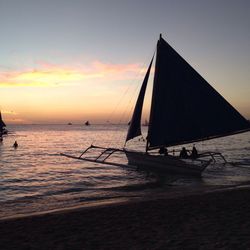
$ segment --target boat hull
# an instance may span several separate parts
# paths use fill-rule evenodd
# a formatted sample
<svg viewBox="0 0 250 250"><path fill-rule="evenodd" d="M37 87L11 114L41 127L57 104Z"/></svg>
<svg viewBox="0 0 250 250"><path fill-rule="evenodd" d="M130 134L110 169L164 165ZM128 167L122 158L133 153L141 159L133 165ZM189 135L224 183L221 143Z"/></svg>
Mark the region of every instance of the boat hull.
<svg viewBox="0 0 250 250"><path fill-rule="evenodd" d="M178 157L173 156L151 155L144 153L128 151L125 151L128 160L128 164L140 167L144 169L148 169L154 171L161 172L165 172L184 175L199 176L201 176L202 171L209 165L210 161L206 161L187 159L181 159Z"/></svg>

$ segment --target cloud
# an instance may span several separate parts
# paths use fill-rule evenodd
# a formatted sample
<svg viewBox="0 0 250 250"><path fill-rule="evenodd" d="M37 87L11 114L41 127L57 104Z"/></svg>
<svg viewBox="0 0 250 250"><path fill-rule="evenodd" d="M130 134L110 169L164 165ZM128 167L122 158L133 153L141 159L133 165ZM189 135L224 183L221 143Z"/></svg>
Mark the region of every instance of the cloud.
<svg viewBox="0 0 250 250"><path fill-rule="evenodd" d="M116 76L121 75L127 74L130 75L131 73L136 74L141 71L141 70L138 64L106 64L99 61L94 61L92 64L93 69L105 76L116 75Z"/></svg>
<svg viewBox="0 0 250 250"><path fill-rule="evenodd" d="M1 113L4 114L12 115L16 115L18 114L14 111L2 110Z"/></svg>
<svg viewBox="0 0 250 250"><path fill-rule="evenodd" d="M26 86L39 87L44 86L44 87L64 85L73 84L78 84L85 81L87 79L96 79L100 78L116 80L132 78L142 70L139 66L139 64L110 64L101 62L97 60L87 65L82 65L78 64L73 66L53 64L45 62L38 62L36 69L25 69L17 71L0 71L0 87L19 87Z"/></svg>
<svg viewBox="0 0 250 250"><path fill-rule="evenodd" d="M88 74L75 70L68 70L57 68L58 69L46 70L42 69L30 70L26 70L14 72L9 72L5 73L1 72L0 82L0 86L3 87L29 86L35 87L38 86L55 86L69 84L69 83L81 81L85 79L92 78L96 78L103 77L99 74L92 73Z"/></svg>

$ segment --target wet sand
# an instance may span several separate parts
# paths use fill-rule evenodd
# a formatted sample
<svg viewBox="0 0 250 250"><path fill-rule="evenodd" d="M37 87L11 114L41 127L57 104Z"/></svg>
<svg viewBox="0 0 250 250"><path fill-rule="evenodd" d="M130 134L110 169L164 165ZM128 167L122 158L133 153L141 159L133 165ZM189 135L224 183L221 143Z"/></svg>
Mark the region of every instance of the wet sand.
<svg viewBox="0 0 250 250"><path fill-rule="evenodd" d="M38 249L55 250L70 249L74 250L81 249L250 249L250 189L235 189L210 193L186 195L181 197L168 197L154 200L131 202L86 208L76 209L54 213L0 221L0 249L6 250L11 249Z"/></svg>

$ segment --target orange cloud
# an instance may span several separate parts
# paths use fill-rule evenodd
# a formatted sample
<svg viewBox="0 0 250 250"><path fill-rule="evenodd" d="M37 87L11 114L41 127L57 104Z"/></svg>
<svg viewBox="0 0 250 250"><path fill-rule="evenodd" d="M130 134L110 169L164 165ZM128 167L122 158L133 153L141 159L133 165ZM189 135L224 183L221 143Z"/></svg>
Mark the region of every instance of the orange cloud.
<svg viewBox="0 0 250 250"><path fill-rule="evenodd" d="M33 86L31 87L43 86L47 87L50 86L54 86L72 84L78 84L83 81L87 79L91 79L106 78L115 80L132 78L141 71L141 69L138 64L109 64L103 63L99 61L95 61L87 65L83 65L72 66L60 65L52 64L44 62L39 62L38 67L34 70L28 69L17 71L0 72L0 87Z"/></svg>
<svg viewBox="0 0 250 250"><path fill-rule="evenodd" d="M2 110L1 113L4 114L12 115L16 115L18 114L14 111Z"/></svg>
<svg viewBox="0 0 250 250"><path fill-rule="evenodd" d="M85 74L85 73L73 70L63 70L59 68L58 69L50 70L49 71L41 69L31 71L27 70L16 72L10 72L3 74L0 78L0 87L4 87L25 86L54 86L63 85L74 82L81 81L88 78L96 78L103 77L99 74Z"/></svg>

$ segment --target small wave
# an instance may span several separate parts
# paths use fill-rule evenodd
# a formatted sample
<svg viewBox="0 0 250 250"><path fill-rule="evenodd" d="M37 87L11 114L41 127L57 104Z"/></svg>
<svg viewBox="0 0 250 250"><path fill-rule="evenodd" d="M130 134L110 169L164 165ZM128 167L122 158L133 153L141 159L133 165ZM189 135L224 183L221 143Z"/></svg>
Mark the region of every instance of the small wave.
<svg viewBox="0 0 250 250"><path fill-rule="evenodd" d="M83 197L78 200L80 202L95 202L102 201L117 200L130 198L135 197L139 197L136 195L127 195L123 196L119 195L114 195L116 196L104 196L106 197L102 196L88 197Z"/></svg>
<svg viewBox="0 0 250 250"><path fill-rule="evenodd" d="M161 187L161 184L157 182L153 182L155 183L146 183L130 185L123 186L109 187L99 188L99 190L108 191L122 191L127 192L139 191L147 189L153 189Z"/></svg>
<svg viewBox="0 0 250 250"><path fill-rule="evenodd" d="M41 199L44 196L42 195L37 194L35 195L24 195L21 197L13 197L9 196L8 199L4 200L4 202L0 205L7 204L13 204L14 201L15 206L25 206L27 203L28 202L30 203L31 201L34 202L37 200Z"/></svg>
<svg viewBox="0 0 250 250"><path fill-rule="evenodd" d="M236 162L228 162L232 165L235 166L239 166L240 167L241 166L246 167L250 167L250 159L244 159L244 160Z"/></svg>
<svg viewBox="0 0 250 250"><path fill-rule="evenodd" d="M54 191L48 191L43 194L43 196L50 196L64 194L73 193L77 193L88 190L85 188L71 188L67 189Z"/></svg>

